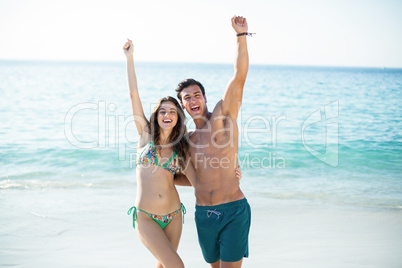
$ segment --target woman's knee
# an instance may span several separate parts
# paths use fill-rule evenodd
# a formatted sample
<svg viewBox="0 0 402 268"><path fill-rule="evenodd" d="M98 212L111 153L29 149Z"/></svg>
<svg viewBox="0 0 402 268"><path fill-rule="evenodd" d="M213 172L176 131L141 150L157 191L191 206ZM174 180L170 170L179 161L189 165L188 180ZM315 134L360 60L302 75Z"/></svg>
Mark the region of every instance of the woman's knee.
<svg viewBox="0 0 402 268"><path fill-rule="evenodd" d="M174 267L183 268L184 268L184 264L180 258L180 262L177 263L177 265L176 263Z"/></svg>
<svg viewBox="0 0 402 268"><path fill-rule="evenodd" d="M163 265L159 262L157 262L157 266L155 267L160 268L183 268L185 267L184 264L180 258L179 259L179 260L169 263Z"/></svg>

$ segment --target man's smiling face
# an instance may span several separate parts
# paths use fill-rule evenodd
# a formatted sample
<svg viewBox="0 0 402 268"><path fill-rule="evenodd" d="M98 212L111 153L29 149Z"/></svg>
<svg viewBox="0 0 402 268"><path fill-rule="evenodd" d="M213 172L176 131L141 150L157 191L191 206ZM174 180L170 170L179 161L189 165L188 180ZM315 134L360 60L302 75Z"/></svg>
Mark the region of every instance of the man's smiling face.
<svg viewBox="0 0 402 268"><path fill-rule="evenodd" d="M204 116L207 101L205 96L203 96L202 92L199 86L197 85L191 85L191 86L184 88L181 92L182 105L183 109L185 109L192 118L196 118L202 116Z"/></svg>

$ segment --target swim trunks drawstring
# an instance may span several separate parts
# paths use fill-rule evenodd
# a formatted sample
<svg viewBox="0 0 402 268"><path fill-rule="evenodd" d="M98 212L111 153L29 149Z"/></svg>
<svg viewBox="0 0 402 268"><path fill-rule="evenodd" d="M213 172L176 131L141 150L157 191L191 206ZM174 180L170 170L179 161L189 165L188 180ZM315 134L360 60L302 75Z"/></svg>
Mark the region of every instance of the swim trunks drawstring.
<svg viewBox="0 0 402 268"><path fill-rule="evenodd" d="M218 210L217 212L215 208L214 210L207 210L207 215L209 219L210 217L212 214L212 213L217 215L217 217L218 215L217 220L221 214Z"/></svg>

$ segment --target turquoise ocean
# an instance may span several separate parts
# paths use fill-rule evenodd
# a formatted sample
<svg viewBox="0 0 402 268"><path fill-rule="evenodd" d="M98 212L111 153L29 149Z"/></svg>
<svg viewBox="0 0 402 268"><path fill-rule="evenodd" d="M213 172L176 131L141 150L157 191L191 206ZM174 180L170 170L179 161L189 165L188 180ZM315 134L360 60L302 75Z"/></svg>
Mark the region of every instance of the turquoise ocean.
<svg viewBox="0 0 402 268"><path fill-rule="evenodd" d="M240 185L252 207L251 246L253 254L244 264L248 267L266 267L267 260L271 267L294 267L296 262L307 264L300 267L322 267L324 263L340 263L332 267L361 267L371 259L373 267L400 267L400 219L402 205L402 69L368 68L298 67L251 65L244 90L243 102L238 119L240 131L238 156L243 175ZM151 267L154 262L153 257L141 243L132 227L132 218L125 213L134 204L136 191L135 166L137 136L132 117L124 62L58 62L0 61L0 267ZM136 63L140 94L147 116L159 97L174 95L174 89L179 81L191 77L201 81L206 88L208 105L210 109L222 98L225 88L233 73L233 66L228 64L149 63ZM202 256L197 241L194 219L195 198L191 187L177 187L187 211L179 253L188 267L203 267ZM195 126L188 120L189 130Z"/></svg>
<svg viewBox="0 0 402 268"><path fill-rule="evenodd" d="M243 101L239 116L240 138L239 160L243 173L241 186L246 194L260 197L264 201L312 202L337 206L382 208L402 210L402 69L280 66L251 65L244 90ZM104 189L126 189L135 184L134 158L137 137L132 119L124 62L62 62L0 61L1 126L0 131L0 187L1 199L29 191ZM202 82L206 89L209 110L222 98L225 88L233 73L232 64L149 63L141 62L136 64L140 94L147 116L158 98L169 95L175 96L174 87L184 78L192 77ZM189 129L194 128L187 116ZM7 209L0 203L1 210Z"/></svg>

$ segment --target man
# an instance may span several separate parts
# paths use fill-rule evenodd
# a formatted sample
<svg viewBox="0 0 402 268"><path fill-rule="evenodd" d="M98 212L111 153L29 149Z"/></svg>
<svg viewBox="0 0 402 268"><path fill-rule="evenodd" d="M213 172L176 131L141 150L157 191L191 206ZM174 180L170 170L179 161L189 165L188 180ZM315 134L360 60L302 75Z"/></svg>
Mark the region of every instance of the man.
<svg viewBox="0 0 402 268"><path fill-rule="evenodd" d="M235 175L237 165L238 141L238 129L236 121L242 100L243 89L247 75L249 62L246 42L248 27L246 19L235 15L232 19L232 25L237 35L237 52L234 67L234 76L227 87L222 100L218 102L212 112L208 111L206 98L204 89L201 83L192 79L187 79L181 82L176 90L182 106L194 120L196 128L190 135L190 142L189 155L195 170L195 181L190 182L195 187L196 204L195 217L199 241L204 258L213 267L241 267L243 257L248 257L248 239L251 217L250 207L239 186L239 182Z"/></svg>

